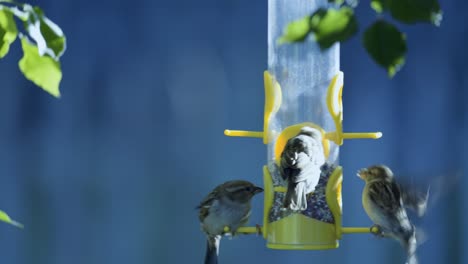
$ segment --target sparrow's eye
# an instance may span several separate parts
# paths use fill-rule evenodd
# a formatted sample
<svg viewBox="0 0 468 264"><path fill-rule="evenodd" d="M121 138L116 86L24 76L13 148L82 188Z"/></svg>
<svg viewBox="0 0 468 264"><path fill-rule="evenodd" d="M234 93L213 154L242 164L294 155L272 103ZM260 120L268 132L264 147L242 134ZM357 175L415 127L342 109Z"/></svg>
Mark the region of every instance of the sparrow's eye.
<svg viewBox="0 0 468 264"><path fill-rule="evenodd" d="M252 192L253 190L254 189L250 186L249 186L244 189L248 192Z"/></svg>

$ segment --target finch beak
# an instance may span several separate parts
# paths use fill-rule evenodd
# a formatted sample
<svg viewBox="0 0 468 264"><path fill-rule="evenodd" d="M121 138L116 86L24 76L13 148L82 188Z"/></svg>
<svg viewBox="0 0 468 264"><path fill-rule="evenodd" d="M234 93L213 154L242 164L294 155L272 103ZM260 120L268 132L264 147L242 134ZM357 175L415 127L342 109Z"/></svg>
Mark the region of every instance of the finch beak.
<svg viewBox="0 0 468 264"><path fill-rule="evenodd" d="M367 173L367 169L365 168L358 170L357 175L358 177L364 180L365 180L366 177L365 177Z"/></svg>
<svg viewBox="0 0 468 264"><path fill-rule="evenodd" d="M254 187L253 194L257 194L260 193L264 191L263 188L257 187L258 186Z"/></svg>

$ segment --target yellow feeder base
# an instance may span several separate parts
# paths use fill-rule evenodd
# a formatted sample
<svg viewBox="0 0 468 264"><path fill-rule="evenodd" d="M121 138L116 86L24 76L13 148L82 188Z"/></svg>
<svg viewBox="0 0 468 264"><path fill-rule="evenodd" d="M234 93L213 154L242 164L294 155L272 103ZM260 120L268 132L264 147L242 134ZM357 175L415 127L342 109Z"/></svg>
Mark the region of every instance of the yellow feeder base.
<svg viewBox="0 0 468 264"><path fill-rule="evenodd" d="M315 250L336 249L339 245L338 240L341 234L341 190L342 172L341 167L337 167L330 177L327 184L327 203L333 200L333 205L329 207L335 219L335 223L327 223L296 213L290 215L277 221L269 222L268 217L270 211L273 205L274 192L286 192L285 188L281 187L274 187L271 175L267 167L268 166L264 166L264 193L265 197L264 214L264 225L262 229L262 233L267 241L267 247L273 249L296 250Z"/></svg>
<svg viewBox="0 0 468 264"><path fill-rule="evenodd" d="M335 225L333 224L322 222L305 216L301 214L292 214L292 215L277 221L268 224L268 230L266 230L267 236L267 247L272 249L295 250L315 250L336 249L339 245L336 235ZM307 227L307 229L296 229L293 227ZM288 243L283 242L288 240Z"/></svg>

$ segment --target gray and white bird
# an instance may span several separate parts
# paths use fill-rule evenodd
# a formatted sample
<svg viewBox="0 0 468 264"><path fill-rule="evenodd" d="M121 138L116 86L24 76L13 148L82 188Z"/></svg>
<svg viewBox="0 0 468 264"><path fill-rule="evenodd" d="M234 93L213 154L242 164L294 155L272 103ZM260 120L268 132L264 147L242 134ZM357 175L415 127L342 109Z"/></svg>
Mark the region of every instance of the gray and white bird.
<svg viewBox="0 0 468 264"><path fill-rule="evenodd" d="M225 232L225 227L228 227L231 234L234 234L238 228L246 224L251 213L251 198L264 190L247 181L237 180L226 182L218 186L210 193L205 197L197 208L199 209L199 218L202 230L207 235L207 246L204 264L214 264L218 263L219 246L221 237Z"/></svg>
<svg viewBox="0 0 468 264"><path fill-rule="evenodd" d="M358 172L358 176L366 182L362 197L363 206L368 216L380 230L382 236L392 238L400 242L406 250L407 256L407 264L418 264L416 253L418 243L415 226L409 220L405 207L404 196L409 197L403 194L398 183L394 179L392 171L387 167L383 165L376 165L366 169L362 169ZM415 200L409 206L414 207L424 208L427 201L427 196L425 202L423 199Z"/></svg>
<svg viewBox="0 0 468 264"><path fill-rule="evenodd" d="M319 181L321 172L320 168L325 162L325 158L322 143L322 135L319 130L306 126L301 129L297 136L290 138L287 142L281 155L280 170L282 177L287 183L287 190L283 204L283 208L288 208L294 211L301 211L307 209L307 194L313 192Z"/></svg>

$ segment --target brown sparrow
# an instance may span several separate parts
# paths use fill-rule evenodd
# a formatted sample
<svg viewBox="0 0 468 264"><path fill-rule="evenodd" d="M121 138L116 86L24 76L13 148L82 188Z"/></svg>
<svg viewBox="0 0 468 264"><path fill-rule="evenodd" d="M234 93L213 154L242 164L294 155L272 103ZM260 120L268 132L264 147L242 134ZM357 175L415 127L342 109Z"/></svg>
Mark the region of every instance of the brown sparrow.
<svg viewBox="0 0 468 264"><path fill-rule="evenodd" d="M398 240L404 247L408 255L407 264L418 264L416 253L417 244L418 245L415 226L409 220L406 209L405 201L411 201L414 199L407 199L409 194L404 194L401 190L399 185L394 179L392 171L387 167L383 165L372 166L366 169L362 169L358 172L358 176L366 182L362 197L363 206L367 214L380 230L380 234L385 237L389 237ZM427 200L427 196L425 200L423 199L418 200L420 207L424 207ZM412 208L415 204L409 204Z"/></svg>
<svg viewBox="0 0 468 264"><path fill-rule="evenodd" d="M234 234L238 228L246 224L251 213L251 206L250 202L253 196L264 190L247 181L239 180L235 180L226 182L216 187L200 204L197 208L199 209L199 218L202 230L207 235L207 247L204 264L213 264L218 263L219 244L221 237L225 232L225 227L229 228L229 233Z"/></svg>

